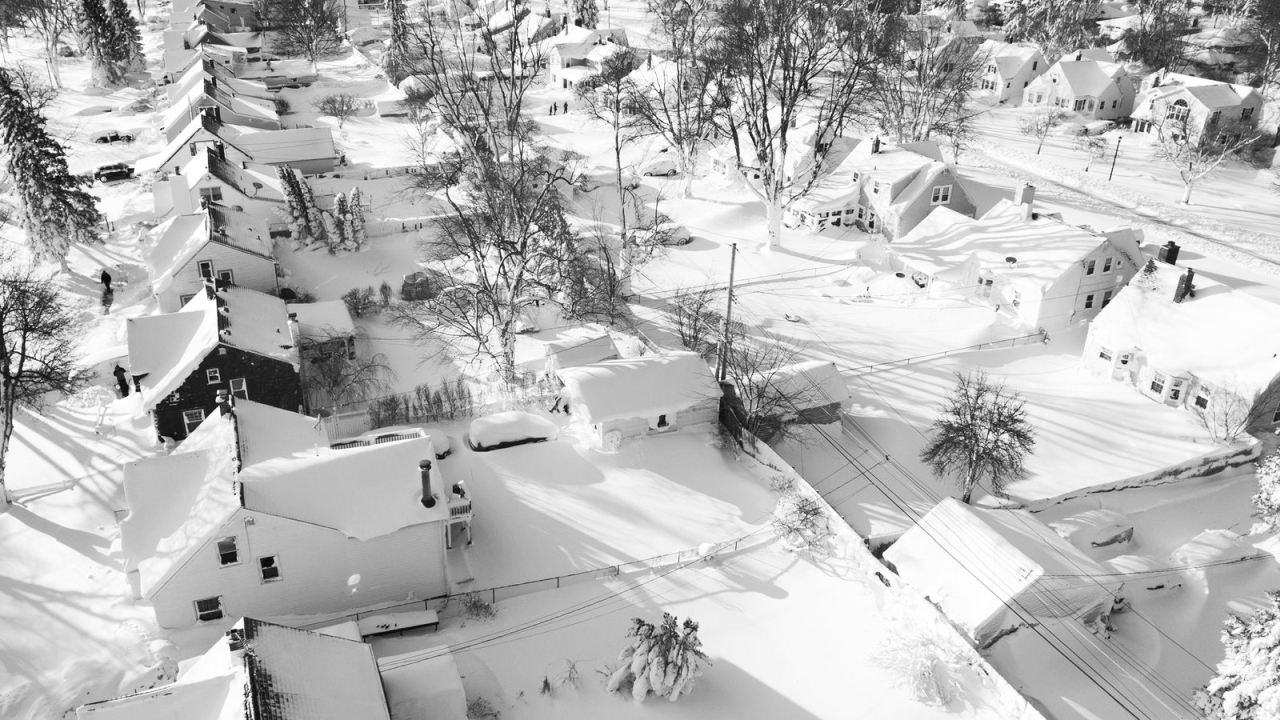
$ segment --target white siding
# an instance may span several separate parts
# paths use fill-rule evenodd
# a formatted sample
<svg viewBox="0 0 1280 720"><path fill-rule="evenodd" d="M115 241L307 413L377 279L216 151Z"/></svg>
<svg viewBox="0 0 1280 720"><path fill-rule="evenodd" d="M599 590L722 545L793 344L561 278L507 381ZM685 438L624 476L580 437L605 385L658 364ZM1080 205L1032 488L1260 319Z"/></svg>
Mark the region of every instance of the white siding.
<svg viewBox="0 0 1280 720"><path fill-rule="evenodd" d="M623 439L627 438L672 431L677 429L705 423L717 423L719 414L719 398L711 398L702 401L690 408L678 411L669 430L651 430L648 418L631 418L601 423L597 429L597 439L600 443L608 433L616 430L621 432Z"/></svg>
<svg viewBox="0 0 1280 720"><path fill-rule="evenodd" d="M341 611L413 597L423 599L446 594L448 587L445 562L444 523L436 522L414 526L368 541L353 540L332 529L240 509L220 532L213 535L162 588L150 594L159 626L169 628L188 626L195 622L194 600L221 595L226 617L268 617ZM240 562L235 566L219 567L215 539L235 534ZM282 579L264 584L259 577L258 557L277 555ZM254 524L244 525L250 517Z"/></svg>
<svg viewBox="0 0 1280 720"><path fill-rule="evenodd" d="M278 289L275 261L216 242L208 242L194 258L178 271L169 287L158 296L161 311L168 313L181 309L180 296L196 294L203 286L203 280L199 274L199 261L212 260L215 272L232 269L235 285L274 295Z"/></svg>

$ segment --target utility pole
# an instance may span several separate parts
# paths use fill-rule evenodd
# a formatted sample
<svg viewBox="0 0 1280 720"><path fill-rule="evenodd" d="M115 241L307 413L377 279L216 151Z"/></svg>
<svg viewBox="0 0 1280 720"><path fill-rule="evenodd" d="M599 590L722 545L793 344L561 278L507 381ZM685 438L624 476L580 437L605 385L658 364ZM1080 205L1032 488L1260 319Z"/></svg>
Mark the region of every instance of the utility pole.
<svg viewBox="0 0 1280 720"><path fill-rule="evenodd" d="M731 248L731 258L726 310L723 331L719 350L717 380L724 383L726 376L732 311L734 295L734 279L736 260L736 243L732 243Z"/></svg>
<svg viewBox="0 0 1280 720"><path fill-rule="evenodd" d="M1122 141L1123 137L1117 137L1115 151L1113 155L1113 159L1108 179L1110 182L1114 174L1115 165L1117 159L1120 146L1120 142Z"/></svg>

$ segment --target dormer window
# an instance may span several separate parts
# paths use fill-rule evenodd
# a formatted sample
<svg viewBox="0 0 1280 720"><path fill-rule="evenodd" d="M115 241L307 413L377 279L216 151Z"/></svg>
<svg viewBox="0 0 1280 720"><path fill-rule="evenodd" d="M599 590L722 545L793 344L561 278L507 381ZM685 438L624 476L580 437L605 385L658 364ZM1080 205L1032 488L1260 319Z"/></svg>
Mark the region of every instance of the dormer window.
<svg viewBox="0 0 1280 720"><path fill-rule="evenodd" d="M1254 113L1255 107L1244 107L1241 112L1241 121L1247 121L1251 119Z"/></svg>

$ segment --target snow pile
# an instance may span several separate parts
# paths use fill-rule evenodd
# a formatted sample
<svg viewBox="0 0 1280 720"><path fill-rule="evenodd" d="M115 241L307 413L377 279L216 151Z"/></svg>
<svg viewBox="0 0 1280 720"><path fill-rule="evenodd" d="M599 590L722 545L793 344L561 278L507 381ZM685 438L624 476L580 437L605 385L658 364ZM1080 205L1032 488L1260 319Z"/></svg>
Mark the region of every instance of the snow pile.
<svg viewBox="0 0 1280 720"><path fill-rule="evenodd" d="M1211 564L1224 563L1258 555L1259 551L1246 543L1239 535L1229 530L1211 529L1202 532L1172 552L1170 558L1176 566L1196 568Z"/></svg>
<svg viewBox="0 0 1280 720"><path fill-rule="evenodd" d="M1098 509L1084 512L1049 524L1059 535L1078 549L1085 550L1128 542L1133 538L1134 527L1132 521L1124 514L1110 510Z"/></svg>
<svg viewBox="0 0 1280 720"><path fill-rule="evenodd" d="M489 449L525 441L554 440L558 437L559 428L549 420L530 413L519 411L509 411L478 418L471 423L469 430L470 442L474 447Z"/></svg>
<svg viewBox="0 0 1280 720"><path fill-rule="evenodd" d="M590 425L621 419L655 417L684 410L705 400L721 397L721 391L711 371L701 357L691 352L677 352L668 354L608 361L561 370L559 376L565 387L564 391L574 414Z"/></svg>
<svg viewBox="0 0 1280 720"><path fill-rule="evenodd" d="M467 699L456 662L446 646L438 646L429 649L430 657L422 658L419 653L383 656L378 659L383 687L393 720L414 720L428 717L432 720L465 720L467 716Z"/></svg>

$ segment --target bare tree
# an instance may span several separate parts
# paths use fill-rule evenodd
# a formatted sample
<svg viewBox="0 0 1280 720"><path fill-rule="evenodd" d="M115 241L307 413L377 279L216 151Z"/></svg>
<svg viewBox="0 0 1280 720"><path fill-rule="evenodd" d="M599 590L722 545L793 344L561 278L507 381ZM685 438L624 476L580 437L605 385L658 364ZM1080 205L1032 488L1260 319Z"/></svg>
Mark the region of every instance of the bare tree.
<svg viewBox="0 0 1280 720"><path fill-rule="evenodd" d="M1036 155L1040 154L1046 136L1066 119L1067 115L1062 109L1048 105L1036 105L1030 111L1018 116L1019 130L1022 134L1033 137L1038 141Z"/></svg>
<svg viewBox="0 0 1280 720"><path fill-rule="evenodd" d="M1075 147L1086 155L1086 161L1085 172L1089 172L1091 166L1094 161L1105 159L1111 155L1112 147L1107 139L1094 135L1082 135L1076 137Z"/></svg>
<svg viewBox="0 0 1280 720"><path fill-rule="evenodd" d="M1122 36L1126 57L1139 61L1152 68L1170 67L1182 63L1186 45L1182 36L1188 24L1186 3L1182 0L1135 0L1129 5L1133 14L1131 24L1124 32Z"/></svg>
<svg viewBox="0 0 1280 720"><path fill-rule="evenodd" d="M1280 406L1280 383L1273 383L1264 389L1251 391L1243 388L1238 380L1233 380L1220 388L1203 386L1197 390L1206 399L1205 408L1193 403L1191 409L1200 424L1216 442L1230 445L1253 428L1267 422Z"/></svg>
<svg viewBox="0 0 1280 720"><path fill-rule="evenodd" d="M628 78L635 66L635 53L629 48L620 48L602 62L600 71L574 88L585 113L608 124L612 132L615 176L621 234L623 238L627 238L626 198L627 188L623 179L622 148L634 135L636 127L635 119L623 106L629 84Z"/></svg>
<svg viewBox="0 0 1280 720"><path fill-rule="evenodd" d="M783 379L779 372L800 360L800 349L778 341L747 337L743 326L737 325L729 329L728 349L724 356L726 378L734 384L738 400L741 404L743 426L764 443L791 436L796 425L795 420L805 401L813 399L813 394L798 384Z"/></svg>
<svg viewBox="0 0 1280 720"><path fill-rule="evenodd" d="M339 29L345 15L345 8L342 0L268 0L267 7L272 33L273 48L282 54L302 56L313 62L337 49L341 44Z"/></svg>
<svg viewBox="0 0 1280 720"><path fill-rule="evenodd" d="M346 120L357 115L369 106L368 101L347 93L334 93L320 97L312 104L316 112L333 117L337 120L339 129L343 127Z"/></svg>
<svg viewBox="0 0 1280 720"><path fill-rule="evenodd" d="M584 320L602 320L612 325L628 315L627 303L632 294L631 277L652 255L625 242L622 237L611 232L598 222L577 240L577 250L568 256L562 293L565 313L570 318Z"/></svg>
<svg viewBox="0 0 1280 720"><path fill-rule="evenodd" d="M14 428L15 414L19 407L40 408L51 393L71 394L88 383L76 351L83 332L75 311L65 305L53 280L37 275L31 267L20 267L7 257L0 259L4 269L0 271L0 511L10 503L6 482L7 455Z"/></svg>
<svg viewBox="0 0 1280 720"><path fill-rule="evenodd" d="M1277 72L1280 68L1280 3L1270 2L1263 0L1244 0L1244 27L1258 39L1253 53L1256 57L1254 76L1260 91L1266 97L1270 96L1271 86L1278 82Z"/></svg>
<svg viewBox="0 0 1280 720"><path fill-rule="evenodd" d="M58 50L58 46L62 36L73 29L75 25L75 9L73 0L13 0L15 10L24 25L38 34L44 42L45 53L53 83L57 87L62 87Z"/></svg>
<svg viewBox="0 0 1280 720"><path fill-rule="evenodd" d="M700 288L678 290L668 306L667 311L684 348L709 359L716 356L720 333L724 318L717 308L720 293L714 288L705 286Z"/></svg>
<svg viewBox="0 0 1280 720"><path fill-rule="evenodd" d="M1064 3L1057 0L1022 0L1002 5L1006 41L1012 42L1030 42L1038 45L1046 58L1057 58L1074 49L1089 46L1097 31L1095 23L1101 3L1097 0L1082 0Z"/></svg>
<svg viewBox="0 0 1280 720"><path fill-rule="evenodd" d="M1154 103L1151 109L1152 123L1156 131L1153 156L1170 164L1176 169L1185 188L1181 203L1190 204L1192 192L1196 184L1210 176L1225 162L1239 151L1251 145L1262 136L1255 126L1235 120L1224 121L1193 114L1184 101L1163 99Z"/></svg>
<svg viewBox="0 0 1280 720"><path fill-rule="evenodd" d="M327 407L336 410L342 406L365 401L389 392L396 377L384 354L378 353L366 356L348 350L345 338L335 337L327 341L318 341L318 346L333 345L335 350L319 354L306 360L302 377L303 388L308 407L312 410Z"/></svg>
<svg viewBox="0 0 1280 720"><path fill-rule="evenodd" d="M986 481L990 492L999 497L1005 497L1004 488L1008 482L1023 475L1026 457L1034 450L1035 432L1027 416L1024 402L1017 392L1007 390L1003 384L993 384L984 372L956 374L957 386L942 408L942 414L932 425L933 433L919 455L929 465L936 477L953 476L962 490L962 501L968 504L974 491Z"/></svg>

